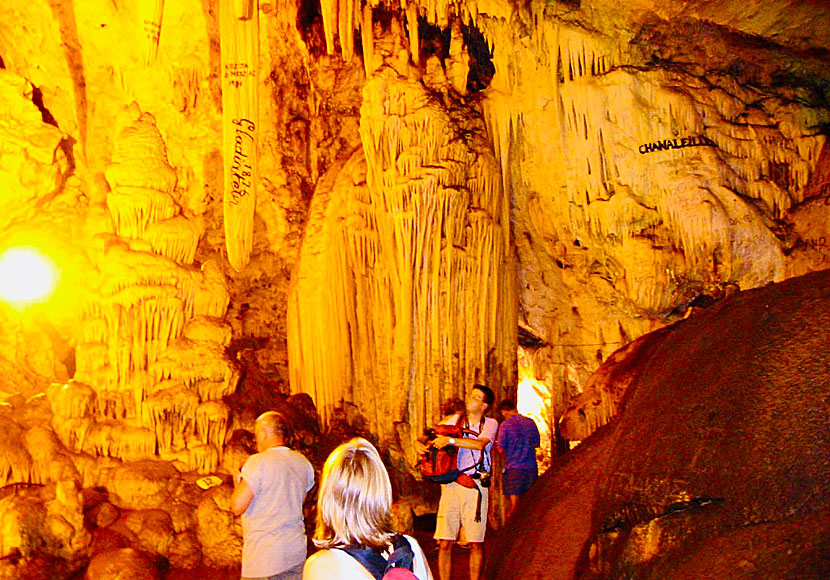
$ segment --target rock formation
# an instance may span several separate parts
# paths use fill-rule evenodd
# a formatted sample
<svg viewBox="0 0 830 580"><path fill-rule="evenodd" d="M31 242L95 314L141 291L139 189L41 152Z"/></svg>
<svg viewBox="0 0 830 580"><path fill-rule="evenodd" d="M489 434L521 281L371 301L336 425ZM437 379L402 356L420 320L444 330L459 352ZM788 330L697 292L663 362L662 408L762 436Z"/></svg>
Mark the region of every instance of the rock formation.
<svg viewBox="0 0 830 580"><path fill-rule="evenodd" d="M829 386L830 271L825 270L734 296L672 327L662 336L621 398L621 413L558 463L536 484L535 493L503 534L501 549L489 563L493 578L637 578L761 577L819 579L827 576L826 539L830 475L825 457L830 435L824 403ZM509 541L519 534L523 542Z"/></svg>

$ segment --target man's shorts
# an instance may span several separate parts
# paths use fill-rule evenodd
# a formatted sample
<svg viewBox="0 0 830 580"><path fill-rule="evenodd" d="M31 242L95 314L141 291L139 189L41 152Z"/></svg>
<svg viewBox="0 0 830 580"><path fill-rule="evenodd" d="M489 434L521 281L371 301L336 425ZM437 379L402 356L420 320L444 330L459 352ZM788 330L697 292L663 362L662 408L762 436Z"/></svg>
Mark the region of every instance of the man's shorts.
<svg viewBox="0 0 830 580"><path fill-rule="evenodd" d="M481 506L481 517L479 522L474 522L478 497L478 490L464 487L455 482L442 485L441 495L434 538L438 540L456 540L461 526L464 528L464 535L467 542L476 543L483 542L487 525L489 488L482 489Z"/></svg>
<svg viewBox="0 0 830 580"><path fill-rule="evenodd" d="M508 469L504 471L503 484L503 493L506 495L521 495L527 492L531 485L538 477L538 472L534 469L525 470L521 469Z"/></svg>

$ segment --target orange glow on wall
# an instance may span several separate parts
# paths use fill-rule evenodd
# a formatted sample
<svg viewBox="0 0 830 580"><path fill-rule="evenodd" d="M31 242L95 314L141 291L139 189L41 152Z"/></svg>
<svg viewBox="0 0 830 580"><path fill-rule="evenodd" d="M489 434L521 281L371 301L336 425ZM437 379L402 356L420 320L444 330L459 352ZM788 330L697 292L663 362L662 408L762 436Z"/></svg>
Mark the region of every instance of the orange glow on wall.
<svg viewBox="0 0 830 580"><path fill-rule="evenodd" d="M31 304L46 301L52 294L56 287L59 276L59 270L55 264L50 258L34 247L13 247L0 254L0 299L15 308L19 309Z"/></svg>

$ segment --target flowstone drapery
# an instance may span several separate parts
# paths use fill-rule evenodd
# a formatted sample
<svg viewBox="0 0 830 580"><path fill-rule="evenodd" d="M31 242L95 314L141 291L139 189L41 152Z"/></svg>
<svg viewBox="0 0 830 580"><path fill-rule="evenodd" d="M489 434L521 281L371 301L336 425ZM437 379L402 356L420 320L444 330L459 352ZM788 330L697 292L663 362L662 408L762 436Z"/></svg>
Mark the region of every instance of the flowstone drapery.
<svg viewBox="0 0 830 580"><path fill-rule="evenodd" d="M411 442L438 417L442 400L461 394L475 382L492 385L499 392L515 375L515 269L509 230L509 208L497 163L486 140L482 120L472 109L383 67L367 82L361 113L362 147L345 163L329 172L316 193L299 263L293 277L289 309L289 337L292 389L313 395L324 421L341 402L353 403L362 411L370 429L388 446L400 443L412 463Z"/></svg>

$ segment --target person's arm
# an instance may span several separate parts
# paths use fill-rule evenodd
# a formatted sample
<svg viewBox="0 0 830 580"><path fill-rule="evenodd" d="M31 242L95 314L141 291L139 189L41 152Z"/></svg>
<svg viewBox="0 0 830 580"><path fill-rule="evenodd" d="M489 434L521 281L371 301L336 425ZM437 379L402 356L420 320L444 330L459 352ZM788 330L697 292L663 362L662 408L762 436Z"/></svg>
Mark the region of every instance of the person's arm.
<svg viewBox="0 0 830 580"><path fill-rule="evenodd" d="M418 438L414 443L414 448L418 456L424 455L426 452L429 446L423 442Z"/></svg>
<svg viewBox="0 0 830 580"><path fill-rule="evenodd" d="M235 477L236 484L230 500L231 511L236 516L241 516L248 508L254 497L253 491L245 480L239 476Z"/></svg>
<svg viewBox="0 0 830 580"><path fill-rule="evenodd" d="M496 448L505 451L510 446L511 442L512 433L509 426L506 425L506 422L504 422L498 427L497 444Z"/></svg>
<svg viewBox="0 0 830 580"><path fill-rule="evenodd" d="M483 435L479 435L479 437L475 439L469 438L454 438L454 447L481 451L485 449L487 445L491 442L491 439ZM445 436L438 436L433 440L432 445L440 449L450 444L449 441L450 438Z"/></svg>

